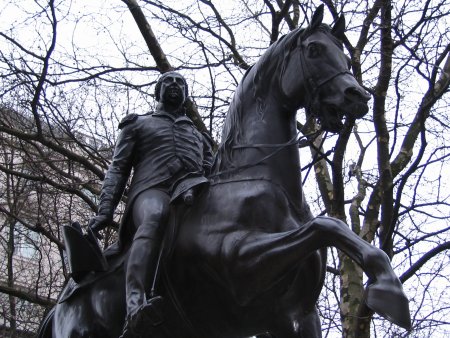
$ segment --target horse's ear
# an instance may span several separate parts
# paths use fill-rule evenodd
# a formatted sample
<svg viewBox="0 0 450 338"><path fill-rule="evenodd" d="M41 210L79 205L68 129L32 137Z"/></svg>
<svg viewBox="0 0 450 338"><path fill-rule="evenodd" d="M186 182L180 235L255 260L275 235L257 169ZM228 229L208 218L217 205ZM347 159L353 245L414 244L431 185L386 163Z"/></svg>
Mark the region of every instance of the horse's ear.
<svg viewBox="0 0 450 338"><path fill-rule="evenodd" d="M334 25L331 31L331 32L334 36L340 40L342 40L344 36L345 28L346 22L345 24L345 19L344 15L341 14L339 18Z"/></svg>
<svg viewBox="0 0 450 338"><path fill-rule="evenodd" d="M311 20L309 27L310 30L314 30L316 28L322 23L324 12L324 5L322 4L319 6L318 6Z"/></svg>

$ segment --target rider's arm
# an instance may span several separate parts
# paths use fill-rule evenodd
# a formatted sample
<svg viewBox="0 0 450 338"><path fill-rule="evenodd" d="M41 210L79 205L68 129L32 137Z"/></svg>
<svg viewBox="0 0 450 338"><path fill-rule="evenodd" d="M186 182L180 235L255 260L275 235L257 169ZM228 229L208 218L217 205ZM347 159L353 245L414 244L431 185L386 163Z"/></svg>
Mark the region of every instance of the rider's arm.
<svg viewBox="0 0 450 338"><path fill-rule="evenodd" d="M92 223L92 228L97 231L101 230L112 222L114 211L118 204L121 198L132 169L132 164L133 153L136 142L136 122L134 120L127 123L121 122L118 127L122 129L117 140L112 161L105 175L100 195L97 215Z"/></svg>
<svg viewBox="0 0 450 338"><path fill-rule="evenodd" d="M213 162L214 157L213 154L213 141L211 137L208 133L204 132L202 133L203 137L203 167L205 174L207 177L210 173Z"/></svg>

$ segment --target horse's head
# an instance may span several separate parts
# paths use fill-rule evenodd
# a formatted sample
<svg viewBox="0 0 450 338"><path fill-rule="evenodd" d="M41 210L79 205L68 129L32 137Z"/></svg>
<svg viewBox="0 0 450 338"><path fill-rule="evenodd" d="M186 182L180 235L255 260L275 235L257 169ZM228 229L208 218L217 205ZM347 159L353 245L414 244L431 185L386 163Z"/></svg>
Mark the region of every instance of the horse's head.
<svg viewBox="0 0 450 338"><path fill-rule="evenodd" d="M355 119L363 117L368 111L367 103L371 96L359 84L350 71L350 58L344 54L341 40L343 36L346 21L342 15L332 29L322 23L323 15L323 5L321 5L314 14L310 24L306 29L293 32L285 56L280 82L281 90L289 105L297 109L301 106L305 107L308 114L312 114L318 119L323 129L332 132L338 132L342 127L343 118Z"/></svg>

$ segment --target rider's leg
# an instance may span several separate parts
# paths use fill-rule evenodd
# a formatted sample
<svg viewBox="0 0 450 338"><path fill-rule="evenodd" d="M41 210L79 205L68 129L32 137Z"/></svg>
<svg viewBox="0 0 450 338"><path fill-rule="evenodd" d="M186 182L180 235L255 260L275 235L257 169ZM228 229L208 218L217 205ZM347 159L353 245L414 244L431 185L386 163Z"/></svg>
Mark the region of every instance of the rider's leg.
<svg viewBox="0 0 450 338"><path fill-rule="evenodd" d="M154 189L150 189L140 194L136 199L133 206L133 222L137 228L130 251L127 265L126 278L126 290L127 312L129 317L135 314L146 302L146 293L150 289L154 275L160 247L162 235L161 228L165 225L167 218L169 206L169 196L166 192Z"/></svg>

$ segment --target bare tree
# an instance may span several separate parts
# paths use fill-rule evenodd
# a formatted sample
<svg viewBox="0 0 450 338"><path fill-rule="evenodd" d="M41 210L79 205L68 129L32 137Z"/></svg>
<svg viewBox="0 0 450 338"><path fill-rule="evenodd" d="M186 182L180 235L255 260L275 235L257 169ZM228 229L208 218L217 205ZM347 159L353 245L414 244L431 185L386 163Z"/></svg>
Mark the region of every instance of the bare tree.
<svg viewBox="0 0 450 338"><path fill-rule="evenodd" d="M326 21L331 23L342 13L348 18L344 46L350 57L353 74L372 96L370 114L361 122L348 121L338 136L322 134L305 144L311 151L301 148L307 197L316 214L327 214L346 221L355 233L381 248L390 256L410 298L414 329L410 337L443 336L448 332L449 298L444 296L449 286L449 231L448 113L450 73L449 19L450 5L443 0L411 1L366 0L354 1L243 0L227 1L193 0L186 1L126 0L105 3L98 6L52 0L4 5L0 12L5 19L0 30L0 138L3 151L0 166L2 188L14 186L1 196L2 243L12 259L11 243L17 224L46 241L60 260L46 276L53 282L52 290L44 293L30 285L21 289L9 280L0 289L8 298L8 314L19 310L14 302L21 299L46 307L50 306L62 283L56 276L67 276L63 262L63 247L59 226L78 219L83 225L96 210L96 197L114 145L118 121L127 113L145 113L154 109L153 86L159 74L171 69L179 70L188 78L191 94L189 114L200 130L208 130L219 142L221 127L232 95L243 74L274 41L290 30L307 24L313 10L322 2L328 9ZM407 336L404 332L379 320L362 304L364 280L359 267L338 252L330 251L327 281L318 307L323 318L323 335L329 337ZM321 127L299 111L299 127L306 134ZM106 233L105 246L113 240L115 233ZM15 328L12 315L7 327ZM26 199L18 192L26 187ZM14 268L8 275L14 280Z"/></svg>

